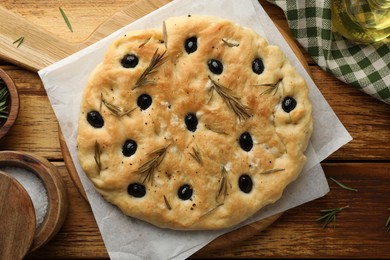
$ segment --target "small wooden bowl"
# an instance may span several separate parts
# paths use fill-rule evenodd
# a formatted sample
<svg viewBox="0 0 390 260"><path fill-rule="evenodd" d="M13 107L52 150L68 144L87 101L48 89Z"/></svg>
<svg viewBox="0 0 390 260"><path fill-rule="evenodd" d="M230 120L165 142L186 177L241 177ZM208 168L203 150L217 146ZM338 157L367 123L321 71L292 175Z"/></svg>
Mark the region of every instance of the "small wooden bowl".
<svg viewBox="0 0 390 260"><path fill-rule="evenodd" d="M17 118L19 111L20 103L18 91L12 79L5 72L5 71L0 68L0 77L4 82L9 91L8 104L7 110L8 114L8 118L6 119L2 119L0 122L0 139L9 132L9 131L14 124Z"/></svg>
<svg viewBox="0 0 390 260"><path fill-rule="evenodd" d="M57 233L62 226L68 211L68 197L66 189L59 172L56 167L44 158L27 152L11 151L0 151L0 169L4 167L14 167L23 168L36 174L42 181L47 191L48 199L48 206L46 216L43 222L39 226L36 231L33 243L30 249L31 253L52 239Z"/></svg>

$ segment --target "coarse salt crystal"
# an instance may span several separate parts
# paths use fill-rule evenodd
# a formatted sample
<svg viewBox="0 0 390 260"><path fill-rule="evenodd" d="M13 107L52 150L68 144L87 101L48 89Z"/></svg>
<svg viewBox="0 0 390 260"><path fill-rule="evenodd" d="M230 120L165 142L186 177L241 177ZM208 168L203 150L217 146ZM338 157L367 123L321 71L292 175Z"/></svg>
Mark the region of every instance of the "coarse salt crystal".
<svg viewBox="0 0 390 260"><path fill-rule="evenodd" d="M46 216L48 205L48 200L47 191L41 179L32 172L27 170L23 168L15 167L2 167L0 170L14 177L25 189L28 193L32 201L34 208L36 217L36 221L37 227L43 222Z"/></svg>

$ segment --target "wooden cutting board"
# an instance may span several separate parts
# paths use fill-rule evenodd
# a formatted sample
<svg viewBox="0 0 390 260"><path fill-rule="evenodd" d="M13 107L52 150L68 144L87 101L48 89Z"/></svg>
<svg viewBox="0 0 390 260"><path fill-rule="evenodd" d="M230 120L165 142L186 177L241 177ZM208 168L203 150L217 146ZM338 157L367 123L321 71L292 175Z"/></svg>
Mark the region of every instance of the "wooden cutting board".
<svg viewBox="0 0 390 260"><path fill-rule="evenodd" d="M22 18L0 7L0 30L2 33L0 40L0 58L14 64L32 71L37 71L74 53L86 47L128 24L170 2L169 0L138 0L123 11L116 13L100 26L85 40L76 44L67 42L44 30L35 26ZM256 222L224 235L211 242L203 251L212 250L232 245L242 241L265 229L280 217L281 213L260 221ZM78 175L74 166L65 142L60 130L59 135L62 152L67 169L76 187L85 199L87 199ZM291 38L284 31L279 28L282 33L308 72L309 70L308 65L299 49ZM22 35L24 36L24 42L18 48L12 43Z"/></svg>

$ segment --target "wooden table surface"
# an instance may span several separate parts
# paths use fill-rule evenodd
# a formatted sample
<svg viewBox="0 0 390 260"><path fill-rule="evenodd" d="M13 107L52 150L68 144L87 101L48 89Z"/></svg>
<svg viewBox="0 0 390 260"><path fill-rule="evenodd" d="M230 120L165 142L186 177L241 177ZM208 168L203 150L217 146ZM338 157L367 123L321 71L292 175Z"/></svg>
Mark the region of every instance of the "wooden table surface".
<svg viewBox="0 0 390 260"><path fill-rule="evenodd" d="M268 228L244 241L228 248L222 248L212 252L201 250L190 258L217 258L221 257L264 258L390 258L390 234L386 233L385 224L390 214L390 139L390 106L375 99L341 82L318 67L309 56L305 54L314 81L341 121L354 139L321 163L327 177L332 177L349 186L356 188L358 192L349 191L339 187L333 181L329 181L331 191L324 197L287 211ZM11 132L0 141L0 150L15 150L32 152L48 159L59 169L68 189L70 204L70 210L62 229L47 245L30 255L28 259L107 259L108 255L89 206L83 199L75 187L67 172L60 147L58 135L58 124L41 82L37 74L0 60L0 65L14 80L19 90L21 101L20 114ZM76 42L84 39L101 23L115 13L125 8L132 1L126 0L109 1L105 0L94 0L82 1L72 0L52 1L46 0L24 1L2 0L0 5L68 41ZM319 210L345 206L350 205L338 215L335 227L322 228L322 224L315 221L321 215ZM282 28L288 31L287 23L281 10L265 1L259 1L273 20ZM58 7L62 7L71 21L74 31L70 33L59 12Z"/></svg>

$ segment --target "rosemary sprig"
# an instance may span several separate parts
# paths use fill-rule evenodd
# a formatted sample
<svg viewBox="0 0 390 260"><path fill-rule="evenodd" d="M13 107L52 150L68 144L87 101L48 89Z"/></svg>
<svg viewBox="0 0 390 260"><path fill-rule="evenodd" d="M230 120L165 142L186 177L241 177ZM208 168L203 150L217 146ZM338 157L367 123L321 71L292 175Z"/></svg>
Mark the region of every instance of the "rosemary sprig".
<svg viewBox="0 0 390 260"><path fill-rule="evenodd" d="M231 94L231 90L219 84L213 80L212 80L209 75L209 79L211 80L212 84L210 91L211 91L211 95L210 99L211 99L213 91L215 90L221 97L229 108L237 115L240 120L244 120L249 118L251 115L248 107L241 103L240 98L239 98L232 93Z"/></svg>
<svg viewBox="0 0 390 260"><path fill-rule="evenodd" d="M263 172L260 173L262 174L266 174L273 173L281 171L283 171L286 169L282 168L275 168L277 169L273 169L267 170Z"/></svg>
<svg viewBox="0 0 390 260"><path fill-rule="evenodd" d="M171 210L172 208L168 200L165 195L163 195L164 201L168 210Z"/></svg>
<svg viewBox="0 0 390 260"><path fill-rule="evenodd" d="M238 47L239 45L239 43L231 41L230 41L223 39L222 38L222 42L228 46L229 47Z"/></svg>
<svg viewBox="0 0 390 260"><path fill-rule="evenodd" d="M329 177L329 178L342 188L344 188L344 189L353 191L357 192L359 190L354 188L353 188L341 183L341 182L338 181L331 177Z"/></svg>
<svg viewBox="0 0 390 260"><path fill-rule="evenodd" d="M148 79L149 76L157 72L157 68L162 65L165 61L165 57L164 56L166 52L165 50L162 54L158 54L158 49L156 49L148 66L141 75L140 77L133 88L134 89L147 85L155 83L153 81Z"/></svg>
<svg viewBox="0 0 390 260"><path fill-rule="evenodd" d="M227 174L226 168L223 166L222 165L221 176L220 183L220 187L218 193L216 197L217 202L218 200L222 195L224 200L228 193L227 194L228 189L228 185Z"/></svg>
<svg viewBox="0 0 390 260"><path fill-rule="evenodd" d="M68 18L65 13L61 7L59 7L59 10L66 24L70 30L72 33L73 31L72 26Z"/></svg>
<svg viewBox="0 0 390 260"><path fill-rule="evenodd" d="M1 78L0 81L0 119L4 119L8 118L7 105L7 101L9 94L8 88L6 86L3 80Z"/></svg>
<svg viewBox="0 0 390 260"><path fill-rule="evenodd" d="M99 173L101 170L101 152L99 143L96 140L95 144L95 148L94 157Z"/></svg>
<svg viewBox="0 0 390 260"><path fill-rule="evenodd" d="M17 47L16 45L17 49L24 41L24 36L22 36L20 37L11 44L16 44L17 42Z"/></svg>
<svg viewBox="0 0 390 260"><path fill-rule="evenodd" d="M385 226L387 233L389 233L390 235L390 216L389 216L386 222ZM390 211L390 208L386 209Z"/></svg>
<svg viewBox="0 0 390 260"><path fill-rule="evenodd" d="M201 166L203 163L202 157L198 147L196 146L197 147L192 147L192 151L194 152L190 153L190 154Z"/></svg>
<svg viewBox="0 0 390 260"><path fill-rule="evenodd" d="M279 83L281 82L280 80L276 83L271 83L257 84L254 86L264 86L269 87L261 93L260 94L260 95L269 94L273 92L273 94L274 96L277 92L279 87Z"/></svg>
<svg viewBox="0 0 390 260"><path fill-rule="evenodd" d="M151 182L154 180L152 178L154 170L158 167L163 160L165 156L167 149L169 145L168 146L154 150L148 154L151 155L151 159L146 162L138 169L137 173L145 176L143 180L143 183L147 180Z"/></svg>
<svg viewBox="0 0 390 260"><path fill-rule="evenodd" d="M333 226L335 227L336 217L336 215L344 209L349 207L349 205L346 206L338 208L328 209L324 210L320 210L321 213L323 213L323 216L315 220L318 221L324 221L323 229L327 227L329 223L333 222Z"/></svg>
<svg viewBox="0 0 390 260"><path fill-rule="evenodd" d="M121 117L125 115L127 115L134 111L137 108L128 109L130 110L125 110L122 108L118 106L114 105L110 103L109 103L103 99L102 98L102 103L114 114L119 117Z"/></svg>

